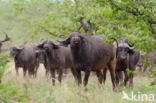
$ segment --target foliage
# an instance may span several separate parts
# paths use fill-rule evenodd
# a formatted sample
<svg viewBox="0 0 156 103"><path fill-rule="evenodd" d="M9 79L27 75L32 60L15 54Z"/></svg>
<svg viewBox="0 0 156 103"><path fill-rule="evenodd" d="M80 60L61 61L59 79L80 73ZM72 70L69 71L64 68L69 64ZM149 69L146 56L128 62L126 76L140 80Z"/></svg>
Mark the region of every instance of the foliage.
<svg viewBox="0 0 156 103"><path fill-rule="evenodd" d="M29 95L30 94L23 92L21 92L21 88L19 88L17 84L17 86L15 86L11 83L3 83L1 84L0 85L0 102L3 103L15 103L13 102L20 103L28 103L29 101L29 97L28 99Z"/></svg>
<svg viewBox="0 0 156 103"><path fill-rule="evenodd" d="M44 71L45 73L43 66L39 69L38 73L38 77L35 79L31 78L27 79L23 79L21 74L18 78L16 78L16 74L14 73L14 69L11 69L12 72L7 75L4 76L6 82L7 81L11 81L12 85L11 86L13 90L17 89L17 94L16 94L9 99L5 99L8 103L11 99L13 103L19 103L18 99L22 96L20 95L24 95L23 102L30 103L96 103L103 103L107 102L112 103L132 103L132 101L123 100L121 99L123 96L122 92L124 91L129 95L127 96L131 96L132 90L127 86L128 87L121 86L117 87L117 92L114 93L112 90L112 86L111 79L109 74L108 72L106 83L102 85L98 85L98 81L96 76L94 74L90 77L88 85L88 90L89 91L85 92L83 87L78 87L74 80L74 78L70 76L72 75L67 75L64 79L61 84L57 81L55 87L53 87L51 83L51 79L44 78L45 76ZM134 87L133 91L136 95L137 93L144 94L142 93L148 94L152 94L156 95L156 88L150 87L149 86L145 87L145 85L149 83L152 79L151 78L135 76L134 83ZM4 94L0 92L0 97ZM9 88L7 92L12 91ZM8 89L4 88L2 88L6 90ZM140 101L135 102L140 103ZM28 92L26 94L25 90L26 91ZM6 96L6 92L5 90L5 94ZM155 103L156 99L155 101L152 101ZM143 102L147 102L149 101L145 101Z"/></svg>
<svg viewBox="0 0 156 103"><path fill-rule="evenodd" d="M3 74L5 70L7 63L8 55L6 54L1 54L0 52L0 82L2 80Z"/></svg>
<svg viewBox="0 0 156 103"><path fill-rule="evenodd" d="M9 83L0 83L0 102L3 103L8 103L15 102L15 101L19 103L23 103L23 102L27 103L28 101L28 93L22 93L21 94L20 89L17 85L16 88L12 83L8 82ZM6 53L0 53L0 81L2 81L2 79L3 75L6 70L7 62L8 58L8 54Z"/></svg>
<svg viewBox="0 0 156 103"><path fill-rule="evenodd" d="M122 38L127 38L131 41L136 43L135 47L138 51L142 51L148 53L156 49L156 10L155 8L156 4L156 0L132 0L134 1L128 0L119 0L121 1L115 0L39 0L41 1L35 0L10 0L10 1L14 8L14 14L18 19L19 21L27 23L30 28L32 29L31 34L34 39L40 34L44 33L50 34L50 38L54 39L58 34L63 34L68 35L72 32L77 31L85 33L94 34L100 34L104 35L104 41L108 43L112 43L114 41L110 38L114 37L118 38L118 42Z"/></svg>
<svg viewBox="0 0 156 103"><path fill-rule="evenodd" d="M149 0L145 1L139 0L140 1L133 0L133 2L130 0L125 1L125 0L118 1L116 0L103 0L105 1L97 0L42 0L30 0L32 1L26 0L10 0L14 7L14 12L17 17L19 21L26 22L30 26L33 31L32 32L33 37L38 34L43 33L47 33L55 37L59 34L68 34L68 36L71 32L78 31L83 32L91 34L102 34L106 37L104 38L106 42L110 43L110 37L118 37L119 39L125 37L129 39L130 41L137 42L136 47L138 49L147 52L149 52L156 48L155 34L156 26L156 11L154 7L156 4L155 0Z"/></svg>

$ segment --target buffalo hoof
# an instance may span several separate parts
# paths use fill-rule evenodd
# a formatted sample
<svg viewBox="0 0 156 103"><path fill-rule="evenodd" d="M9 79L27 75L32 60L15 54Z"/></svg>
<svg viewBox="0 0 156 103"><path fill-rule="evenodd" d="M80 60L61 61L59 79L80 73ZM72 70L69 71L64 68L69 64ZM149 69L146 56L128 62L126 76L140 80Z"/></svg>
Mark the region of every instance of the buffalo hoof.
<svg viewBox="0 0 156 103"><path fill-rule="evenodd" d="M133 85L129 85L130 88L133 89Z"/></svg>
<svg viewBox="0 0 156 103"><path fill-rule="evenodd" d="M84 87L84 91L88 91L88 88L86 87Z"/></svg>
<svg viewBox="0 0 156 103"><path fill-rule="evenodd" d="M120 83L119 86L121 86L121 87L125 85L122 83Z"/></svg>
<svg viewBox="0 0 156 103"><path fill-rule="evenodd" d="M82 96L81 95L82 93L81 92L81 87L78 87L78 95Z"/></svg>
<svg viewBox="0 0 156 103"><path fill-rule="evenodd" d="M113 88L113 92L117 92L116 88Z"/></svg>
<svg viewBox="0 0 156 103"><path fill-rule="evenodd" d="M113 89L113 92L117 92L117 90L115 89Z"/></svg>

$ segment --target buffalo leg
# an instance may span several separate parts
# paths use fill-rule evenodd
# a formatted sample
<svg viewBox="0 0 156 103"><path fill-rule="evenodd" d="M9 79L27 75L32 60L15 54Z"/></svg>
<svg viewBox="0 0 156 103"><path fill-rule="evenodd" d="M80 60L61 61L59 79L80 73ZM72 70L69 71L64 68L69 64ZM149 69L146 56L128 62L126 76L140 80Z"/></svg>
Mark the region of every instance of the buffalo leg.
<svg viewBox="0 0 156 103"><path fill-rule="evenodd" d="M18 67L15 67L17 77L19 75L18 71Z"/></svg>
<svg viewBox="0 0 156 103"><path fill-rule="evenodd" d="M123 72L121 70L118 75L119 79L119 82L121 86L123 82Z"/></svg>
<svg viewBox="0 0 156 103"><path fill-rule="evenodd" d="M99 83L102 84L102 75L101 71L96 71L96 73Z"/></svg>
<svg viewBox="0 0 156 103"><path fill-rule="evenodd" d="M35 74L35 79L37 77L37 73L38 69L36 67Z"/></svg>
<svg viewBox="0 0 156 103"><path fill-rule="evenodd" d="M80 70L76 70L75 74L76 72L76 76L78 81L78 85L79 87L82 83L81 75L81 71Z"/></svg>
<svg viewBox="0 0 156 103"><path fill-rule="evenodd" d="M133 73L130 73L129 78L129 86L132 90L133 88Z"/></svg>
<svg viewBox="0 0 156 103"><path fill-rule="evenodd" d="M106 67L103 71L103 81L105 84L107 73L106 75L107 71L107 69Z"/></svg>
<svg viewBox="0 0 156 103"><path fill-rule="evenodd" d="M35 68L35 79L37 76L37 72L39 67L39 63Z"/></svg>
<svg viewBox="0 0 156 103"><path fill-rule="evenodd" d="M28 74L30 78L31 76L31 70L28 69Z"/></svg>
<svg viewBox="0 0 156 103"><path fill-rule="evenodd" d="M46 68L46 74L45 72L47 78L49 76L49 72Z"/></svg>
<svg viewBox="0 0 156 103"><path fill-rule="evenodd" d="M59 73L58 80L61 84L62 76L62 68L59 68Z"/></svg>
<svg viewBox="0 0 156 103"><path fill-rule="evenodd" d="M117 70L116 72L116 85L120 84L119 83L119 74Z"/></svg>
<svg viewBox="0 0 156 103"><path fill-rule="evenodd" d="M129 79L126 69L124 72L125 76L124 83L125 87L127 85L128 77Z"/></svg>
<svg viewBox="0 0 156 103"><path fill-rule="evenodd" d="M27 68L24 67L23 70L23 77L25 77L26 76Z"/></svg>
<svg viewBox="0 0 156 103"><path fill-rule="evenodd" d="M85 90L87 90L88 79L89 79L90 74L90 70L88 69L85 70L85 71L84 84Z"/></svg>
<svg viewBox="0 0 156 103"><path fill-rule="evenodd" d="M113 89L114 91L116 87L115 82L116 84L115 75L115 65L108 65L111 77L112 85L113 85Z"/></svg>
<svg viewBox="0 0 156 103"><path fill-rule="evenodd" d="M75 74L76 71L72 68L71 67L71 71L74 77L75 81L77 81L76 72Z"/></svg>
<svg viewBox="0 0 156 103"><path fill-rule="evenodd" d="M51 73L52 81L52 85L55 86L55 70L53 69L51 69Z"/></svg>
<svg viewBox="0 0 156 103"><path fill-rule="evenodd" d="M49 75L49 69L47 65L48 64L44 64L45 70L46 68L46 74L45 72L47 78Z"/></svg>

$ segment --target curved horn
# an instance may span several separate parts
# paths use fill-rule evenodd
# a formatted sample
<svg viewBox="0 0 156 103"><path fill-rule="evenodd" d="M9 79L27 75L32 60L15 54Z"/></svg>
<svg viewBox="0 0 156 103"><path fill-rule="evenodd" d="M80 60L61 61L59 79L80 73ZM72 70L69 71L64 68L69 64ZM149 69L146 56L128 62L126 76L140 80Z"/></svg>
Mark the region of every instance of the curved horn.
<svg viewBox="0 0 156 103"><path fill-rule="evenodd" d="M65 36L60 34L57 39L58 42L62 43L66 41L68 39L70 38L68 37L64 40L60 40L60 37Z"/></svg>
<svg viewBox="0 0 156 103"><path fill-rule="evenodd" d="M64 40L57 40L60 44L65 46L66 44L66 47L69 43L70 45L70 36L68 37Z"/></svg>
<svg viewBox="0 0 156 103"><path fill-rule="evenodd" d="M24 49L23 45L21 48L21 46L19 47L15 47L19 50L20 50Z"/></svg>
<svg viewBox="0 0 156 103"><path fill-rule="evenodd" d="M4 40L0 40L0 42L10 41L9 40L11 39L9 38L7 33L4 34L6 35Z"/></svg>
<svg viewBox="0 0 156 103"><path fill-rule="evenodd" d="M23 45L26 45L27 43L27 41L25 41Z"/></svg>
<svg viewBox="0 0 156 103"><path fill-rule="evenodd" d="M26 40L23 44L16 48L19 49L23 49L24 47L27 43L27 42Z"/></svg>
<svg viewBox="0 0 156 103"><path fill-rule="evenodd" d="M113 37L111 39L115 40L115 41L117 45L116 49L117 47L118 49L118 39Z"/></svg>
<svg viewBox="0 0 156 103"><path fill-rule="evenodd" d="M128 42L129 48L130 49L134 49L135 43L130 42L133 44L129 44Z"/></svg>
<svg viewBox="0 0 156 103"><path fill-rule="evenodd" d="M132 43L132 41L130 45L128 42L128 44L130 47L134 47L136 43Z"/></svg>
<svg viewBox="0 0 156 103"><path fill-rule="evenodd" d="M61 34L59 36L58 34L57 41L59 42L61 37L65 37L65 35Z"/></svg>
<svg viewBox="0 0 156 103"><path fill-rule="evenodd" d="M39 44L42 44L42 42L44 39L43 38L39 40Z"/></svg>

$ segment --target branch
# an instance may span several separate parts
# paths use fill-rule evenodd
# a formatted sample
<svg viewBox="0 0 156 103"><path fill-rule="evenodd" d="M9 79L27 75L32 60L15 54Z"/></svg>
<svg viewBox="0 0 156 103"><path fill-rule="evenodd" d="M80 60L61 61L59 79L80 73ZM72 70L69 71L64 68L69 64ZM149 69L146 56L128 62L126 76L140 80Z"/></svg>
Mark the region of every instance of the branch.
<svg viewBox="0 0 156 103"><path fill-rule="evenodd" d="M53 36L58 36L47 29L47 28L41 25L36 23L38 26L46 32Z"/></svg>
<svg viewBox="0 0 156 103"><path fill-rule="evenodd" d="M123 10L129 13L135 15L133 16L138 16L138 14L139 12L134 11L130 11L125 8L122 7L118 5L113 1L115 0L110 0L111 3L117 8L121 10ZM140 15L142 15L141 13Z"/></svg>
<svg viewBox="0 0 156 103"><path fill-rule="evenodd" d="M154 38L156 41L156 35L154 34L156 34L152 25L152 23L149 23L150 31L151 31Z"/></svg>
<svg viewBox="0 0 156 103"><path fill-rule="evenodd" d="M87 27L86 23L85 25L83 21L84 17L80 17L78 21L78 23L79 21L81 25L80 26L77 31L80 32L81 27L86 33L91 30L91 25L90 20L87 21L88 25Z"/></svg>
<svg viewBox="0 0 156 103"><path fill-rule="evenodd" d="M121 10L127 11L126 12L131 14L135 16L141 16L145 14L139 12L137 7L136 10L137 11L130 11L125 8L122 7L118 5L113 1L115 0L110 0L111 3L117 8ZM155 24L156 24L156 21L153 20L151 16L150 19L151 20L144 20L149 24L150 30L151 32L155 40L156 40L156 38L155 34L156 34L152 25ZM153 15L152 12L152 7L151 10L151 15Z"/></svg>

